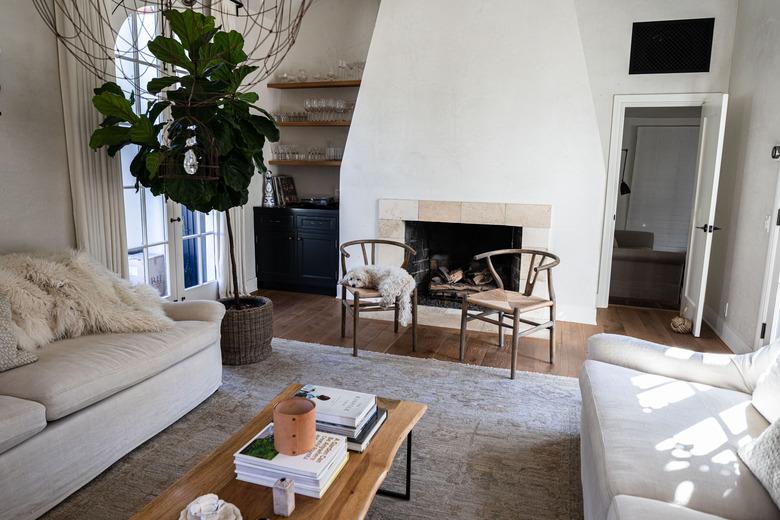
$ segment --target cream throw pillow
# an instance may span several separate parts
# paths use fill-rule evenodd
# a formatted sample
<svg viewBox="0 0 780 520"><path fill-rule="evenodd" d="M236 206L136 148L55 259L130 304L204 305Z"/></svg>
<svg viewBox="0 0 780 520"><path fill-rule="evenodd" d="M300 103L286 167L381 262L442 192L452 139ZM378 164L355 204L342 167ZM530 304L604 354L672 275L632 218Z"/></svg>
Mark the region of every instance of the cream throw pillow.
<svg viewBox="0 0 780 520"><path fill-rule="evenodd" d="M18 342L15 334L13 330L13 325L11 317L11 309L10 304L6 298L0 296L0 372L8 370L37 361L38 357L33 354L18 348Z"/></svg>
<svg viewBox="0 0 780 520"><path fill-rule="evenodd" d="M780 421L774 421L758 438L739 449L738 453L740 457L754 475L760 481L775 503L780 507Z"/></svg>
<svg viewBox="0 0 780 520"><path fill-rule="evenodd" d="M780 357L777 357L766 371L759 378L752 396L752 405L771 423L776 423L780 418Z"/></svg>

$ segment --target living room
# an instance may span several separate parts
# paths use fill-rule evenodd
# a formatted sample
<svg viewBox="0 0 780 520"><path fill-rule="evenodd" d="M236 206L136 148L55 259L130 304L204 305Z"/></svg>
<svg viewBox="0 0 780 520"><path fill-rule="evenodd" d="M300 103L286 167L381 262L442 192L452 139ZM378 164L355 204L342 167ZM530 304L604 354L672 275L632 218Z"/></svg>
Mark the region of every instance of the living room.
<svg viewBox="0 0 780 520"><path fill-rule="evenodd" d="M0 390L0 519L303 518L780 519L780 217L780 103L772 93L780 75L780 5L768 0L499 0L492 2L391 0L7 0L0 24Z"/></svg>

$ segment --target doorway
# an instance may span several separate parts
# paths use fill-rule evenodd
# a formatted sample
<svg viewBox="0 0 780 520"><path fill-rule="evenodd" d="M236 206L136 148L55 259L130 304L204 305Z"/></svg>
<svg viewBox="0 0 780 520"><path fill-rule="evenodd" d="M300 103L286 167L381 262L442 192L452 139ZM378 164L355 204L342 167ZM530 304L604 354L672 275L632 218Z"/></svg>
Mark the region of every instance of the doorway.
<svg viewBox="0 0 780 520"><path fill-rule="evenodd" d="M712 235L717 228L713 223L725 125L728 95L717 94L688 94L615 96L611 137L597 303L600 308L616 303L678 309L693 322L693 335L698 336L701 328Z"/></svg>
<svg viewBox="0 0 780 520"><path fill-rule="evenodd" d="M625 111L623 136L621 148L621 176L618 194L610 278L609 303L654 308L679 309L694 197L701 112L701 107L630 107Z"/></svg>

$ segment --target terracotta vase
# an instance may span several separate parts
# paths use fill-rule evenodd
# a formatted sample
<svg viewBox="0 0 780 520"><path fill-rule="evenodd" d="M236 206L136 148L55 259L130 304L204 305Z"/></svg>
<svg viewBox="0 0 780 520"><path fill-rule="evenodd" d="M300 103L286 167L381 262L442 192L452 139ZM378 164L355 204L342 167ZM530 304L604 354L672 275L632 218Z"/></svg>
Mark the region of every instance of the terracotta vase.
<svg viewBox="0 0 780 520"><path fill-rule="evenodd" d="M273 409L274 432L274 446L277 452L287 455L300 455L309 451L315 446L316 434L316 410L315 403L303 397L294 397L278 403Z"/></svg>

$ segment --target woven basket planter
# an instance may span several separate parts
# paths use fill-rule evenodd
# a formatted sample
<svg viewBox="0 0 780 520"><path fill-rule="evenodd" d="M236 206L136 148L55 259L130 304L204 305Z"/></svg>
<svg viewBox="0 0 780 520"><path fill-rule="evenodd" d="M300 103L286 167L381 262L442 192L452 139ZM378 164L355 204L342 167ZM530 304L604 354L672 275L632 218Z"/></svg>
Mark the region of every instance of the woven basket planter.
<svg viewBox="0 0 780 520"><path fill-rule="evenodd" d="M273 336L273 305L270 299L263 297L240 297L244 308L239 310L232 309L233 298L220 299L227 309L221 325L221 340L222 360L224 365L239 365L255 363L267 358L271 352L271 343Z"/></svg>

